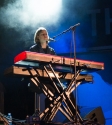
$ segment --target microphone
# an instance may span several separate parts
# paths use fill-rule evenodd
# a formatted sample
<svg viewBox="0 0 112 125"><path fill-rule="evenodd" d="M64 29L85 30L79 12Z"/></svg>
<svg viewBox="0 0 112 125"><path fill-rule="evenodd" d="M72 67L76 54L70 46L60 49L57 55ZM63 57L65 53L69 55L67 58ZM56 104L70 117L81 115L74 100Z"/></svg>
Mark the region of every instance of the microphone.
<svg viewBox="0 0 112 125"><path fill-rule="evenodd" d="M49 38L48 41L50 41L55 42L56 40L52 38Z"/></svg>

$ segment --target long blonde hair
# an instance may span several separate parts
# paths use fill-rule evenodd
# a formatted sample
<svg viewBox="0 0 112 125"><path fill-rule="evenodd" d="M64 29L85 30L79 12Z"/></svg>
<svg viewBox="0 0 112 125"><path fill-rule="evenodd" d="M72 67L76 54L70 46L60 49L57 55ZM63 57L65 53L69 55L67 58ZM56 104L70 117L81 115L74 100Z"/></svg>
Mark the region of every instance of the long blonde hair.
<svg viewBox="0 0 112 125"><path fill-rule="evenodd" d="M44 30L48 31L43 27L39 27L36 31L34 35L34 43L40 42L39 41L38 37L40 33ZM49 36L48 35L48 37L49 37ZM47 40L47 42L48 42L48 41Z"/></svg>

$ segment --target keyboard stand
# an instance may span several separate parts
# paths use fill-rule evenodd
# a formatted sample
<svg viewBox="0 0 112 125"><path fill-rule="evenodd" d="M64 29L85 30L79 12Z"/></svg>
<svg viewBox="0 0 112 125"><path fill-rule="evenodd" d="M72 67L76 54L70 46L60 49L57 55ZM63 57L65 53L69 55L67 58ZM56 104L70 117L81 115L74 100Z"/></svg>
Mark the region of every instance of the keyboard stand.
<svg viewBox="0 0 112 125"><path fill-rule="evenodd" d="M75 78L77 82L77 79L81 71L82 70L78 70L75 76L74 74L74 77L72 77L71 81L66 89L64 89L62 84L60 80L56 74L51 64L50 64L46 66L44 66L44 69L48 75L50 80L51 80L52 84L56 87L55 88L58 93L58 96L55 96L55 94L53 94L45 84L40 81L38 77L39 77L39 74L37 69L34 69L37 75L35 75L31 74L32 78L31 79L32 82L43 91L44 94L48 97L51 102L51 103L40 115L40 119L45 122L47 122L52 121L59 109L62 112L70 122L74 122L74 116L69 106L68 105L67 101L69 101L69 102L72 106L74 110L74 113L76 108L72 101L69 97L69 96L75 89L75 82L74 84ZM63 91L61 92L60 93L59 87L55 82L50 75L51 73L52 71L52 76L53 74L55 78L58 82L60 86ZM80 122L83 122L83 120L80 115L78 111L77 110L77 115L79 119ZM82 81L78 81L76 84L76 86L80 85ZM28 71L31 73L30 70ZM50 70L50 74L49 72ZM75 77L76 75L76 79Z"/></svg>
<svg viewBox="0 0 112 125"><path fill-rule="evenodd" d="M93 80L91 75L85 74L82 75L81 72L83 68L82 67L78 69L77 70L76 74L73 72L70 73L70 72L57 71L54 67L54 65L48 64L43 64L45 65L41 65L41 67L37 68L38 67L31 66L15 65L6 70L5 75L11 75L23 77L27 77L35 84L37 88L39 93L41 92L49 99L51 103L50 104L43 112L39 113L39 117L41 121L47 123L52 121L56 115L56 114L58 111L58 110L71 122L77 122L73 113L76 111L76 107L73 101L72 99L71 101L70 94L83 82L92 82L92 80ZM55 87L56 93L53 93L45 84L49 79L50 83L51 84ZM65 89L61 81L61 79L63 79L67 81L69 83L67 87ZM84 122L77 110L76 114L78 118L80 123ZM71 106L72 108L74 110L71 110Z"/></svg>

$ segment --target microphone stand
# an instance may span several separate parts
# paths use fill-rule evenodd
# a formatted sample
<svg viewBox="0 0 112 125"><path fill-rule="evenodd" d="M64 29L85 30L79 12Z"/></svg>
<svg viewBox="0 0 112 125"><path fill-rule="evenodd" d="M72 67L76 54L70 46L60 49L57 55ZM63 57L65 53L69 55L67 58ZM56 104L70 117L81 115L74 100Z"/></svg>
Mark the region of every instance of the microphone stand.
<svg viewBox="0 0 112 125"><path fill-rule="evenodd" d="M75 79L75 96L76 100L75 104L76 110L76 115L75 119L76 121L76 125L77 125L78 120L79 121L77 117L77 91L76 86L77 88L76 83L76 41L74 35L75 37L75 31L76 27L80 25L80 23L75 24L74 26L72 26L68 29L57 35L53 37L54 39L59 36L71 30L72 30L72 37L74 45L74 65Z"/></svg>
<svg viewBox="0 0 112 125"><path fill-rule="evenodd" d="M76 125L77 125L78 120L79 122L77 115L77 95L76 82L76 44L75 35L74 37L75 33L76 25L75 27L71 27L72 32L72 36L74 45L74 66L75 80L75 101L76 99L75 105L76 111L75 109L76 113L75 119L76 121Z"/></svg>
<svg viewBox="0 0 112 125"><path fill-rule="evenodd" d="M74 26L72 26L68 29L57 35L53 37L52 38L54 39L59 36L69 31L74 28L75 28L81 24L79 23L75 24Z"/></svg>

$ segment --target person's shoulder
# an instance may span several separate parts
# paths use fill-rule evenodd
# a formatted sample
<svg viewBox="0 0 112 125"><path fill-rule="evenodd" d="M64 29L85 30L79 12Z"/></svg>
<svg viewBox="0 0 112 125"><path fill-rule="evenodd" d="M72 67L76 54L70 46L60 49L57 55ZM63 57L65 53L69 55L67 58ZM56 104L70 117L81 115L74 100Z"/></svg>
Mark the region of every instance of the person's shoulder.
<svg viewBox="0 0 112 125"><path fill-rule="evenodd" d="M36 44L33 45L32 44L30 48L34 48L38 45Z"/></svg>
<svg viewBox="0 0 112 125"><path fill-rule="evenodd" d="M52 47L48 46L48 47L50 51L54 51L54 49Z"/></svg>
<svg viewBox="0 0 112 125"><path fill-rule="evenodd" d="M52 47L48 46L51 52L51 54L56 54L54 49Z"/></svg>
<svg viewBox="0 0 112 125"><path fill-rule="evenodd" d="M49 46L49 49L53 51L55 50L53 48Z"/></svg>
<svg viewBox="0 0 112 125"><path fill-rule="evenodd" d="M39 45L35 44L33 45L28 49L31 50L37 48L37 46Z"/></svg>

